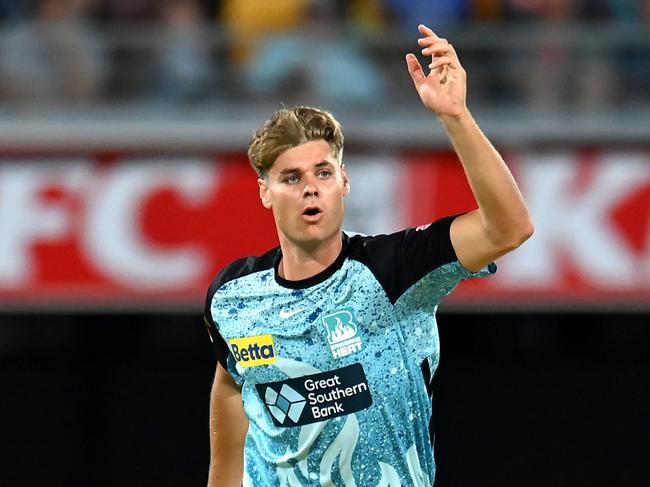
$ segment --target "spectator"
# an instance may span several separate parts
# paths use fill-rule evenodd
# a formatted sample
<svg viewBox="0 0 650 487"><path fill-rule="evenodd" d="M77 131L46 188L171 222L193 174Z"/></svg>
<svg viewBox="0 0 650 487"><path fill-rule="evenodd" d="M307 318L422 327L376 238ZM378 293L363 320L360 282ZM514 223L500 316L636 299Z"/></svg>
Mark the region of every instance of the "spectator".
<svg viewBox="0 0 650 487"><path fill-rule="evenodd" d="M86 7L85 3L73 0L40 0L36 5L35 19L17 24L8 32L0 52L0 85L4 95L25 103L46 104L78 102L90 100L98 94L101 87L104 65L101 51L93 31L89 30L84 23L82 15Z"/></svg>
<svg viewBox="0 0 650 487"><path fill-rule="evenodd" d="M15 19L24 13L24 2L13 0L0 0L0 22Z"/></svg>
<svg viewBox="0 0 650 487"><path fill-rule="evenodd" d="M605 42L596 38L593 42L583 37L578 43L575 36L571 35L573 31L572 25L577 21L581 5L575 0L548 0L543 3L542 16L539 23L538 40L534 46L534 51L525 53L530 59L522 60L521 67L525 70L520 77L524 83L524 90L530 109L539 112L564 110L568 108L591 111L600 109L611 100L615 79Z"/></svg>
<svg viewBox="0 0 650 487"><path fill-rule="evenodd" d="M612 20L625 23L630 22L634 22L637 18L637 5L643 3L638 0L609 0L608 5L612 15Z"/></svg>
<svg viewBox="0 0 650 487"><path fill-rule="evenodd" d="M535 20L539 19L542 15L544 7L545 0L504 0L504 11L506 20L516 22Z"/></svg>
<svg viewBox="0 0 650 487"><path fill-rule="evenodd" d="M352 0L346 4L345 17L353 26L353 28L358 29L364 32L374 32L379 30L385 28L383 6L380 0Z"/></svg>
<svg viewBox="0 0 650 487"><path fill-rule="evenodd" d="M163 34L158 55L158 70L156 95L162 99L168 101L188 102L199 99L207 90L210 72L210 46L205 28L201 6L197 0L166 0L162 2L161 14Z"/></svg>
<svg viewBox="0 0 650 487"><path fill-rule="evenodd" d="M628 34L632 34L623 42L617 52L616 58L618 65L618 71L624 80L626 88L623 92L621 101L636 108L641 106L650 107L650 93L648 89L650 85L650 44L645 40L650 26L650 0L632 0L628 4L626 9L617 11L620 20L625 21Z"/></svg>
<svg viewBox="0 0 650 487"><path fill-rule="evenodd" d="M471 15L472 20L483 22L490 21L501 21L502 19L504 5L502 0L471 0Z"/></svg>
<svg viewBox="0 0 650 487"><path fill-rule="evenodd" d="M385 87L382 74L373 64L354 40L342 35L337 15L339 11L329 2L312 2L303 34L295 33L272 36L259 43L255 50L254 55L247 67L245 76L250 90L254 95L266 98L274 94L285 101L299 102L302 97L324 104L357 103L368 103L380 99L384 94Z"/></svg>
<svg viewBox="0 0 650 487"><path fill-rule="evenodd" d="M305 21L310 0L276 0L270 1L248 0L223 0L220 18L233 39L232 60L238 64L243 64L248 60L251 54L251 49L259 40L263 39L268 35L286 33L299 29Z"/></svg>
<svg viewBox="0 0 650 487"><path fill-rule="evenodd" d="M136 22L151 21L156 18L158 0L101 0L101 16L106 20L114 22Z"/></svg>
<svg viewBox="0 0 650 487"><path fill-rule="evenodd" d="M605 0L583 0L579 13L580 20L592 22L602 22L611 21L613 14L611 1Z"/></svg>
<svg viewBox="0 0 650 487"><path fill-rule="evenodd" d="M403 31L410 32L425 20L431 23L437 31L444 31L446 26L457 23L465 18L468 12L468 0L385 0L385 10L393 15L397 23Z"/></svg>

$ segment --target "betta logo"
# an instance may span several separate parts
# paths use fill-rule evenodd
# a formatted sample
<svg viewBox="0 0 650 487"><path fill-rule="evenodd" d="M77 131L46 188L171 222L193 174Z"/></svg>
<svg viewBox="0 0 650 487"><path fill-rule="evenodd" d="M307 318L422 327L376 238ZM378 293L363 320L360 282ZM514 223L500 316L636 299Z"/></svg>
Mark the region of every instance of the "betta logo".
<svg viewBox="0 0 650 487"><path fill-rule="evenodd" d="M271 334L240 338L230 340L230 345L231 351L237 363L243 367L250 367L269 364L273 363L277 361L273 339Z"/></svg>

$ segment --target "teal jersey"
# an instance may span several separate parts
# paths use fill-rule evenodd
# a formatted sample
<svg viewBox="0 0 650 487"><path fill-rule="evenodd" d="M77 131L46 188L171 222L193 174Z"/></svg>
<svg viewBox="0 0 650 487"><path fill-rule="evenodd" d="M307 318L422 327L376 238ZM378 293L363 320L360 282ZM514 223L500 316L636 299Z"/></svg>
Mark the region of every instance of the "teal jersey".
<svg viewBox="0 0 650 487"><path fill-rule="evenodd" d="M244 449L244 486L384 486L431 486L434 480L435 466L429 428L432 412L430 381L439 361L439 342L435 314L439 303L461 280L493 273L497 267L493 264L476 274L459 265L448 234L453 217L445 218L427 226L379 236L342 235L343 247L338 259L320 274L301 281L288 281L278 276L277 267L282 254L278 247L259 257L249 257L234 262L221 271L209 289L206 305L206 320L219 362L242 388L243 406L250 422Z"/></svg>

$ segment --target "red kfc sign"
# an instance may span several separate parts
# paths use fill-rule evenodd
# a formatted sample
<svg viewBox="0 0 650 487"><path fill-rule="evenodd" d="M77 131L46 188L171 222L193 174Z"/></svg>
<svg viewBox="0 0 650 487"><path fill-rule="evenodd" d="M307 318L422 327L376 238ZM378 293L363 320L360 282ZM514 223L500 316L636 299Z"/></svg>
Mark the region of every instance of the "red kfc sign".
<svg viewBox="0 0 650 487"><path fill-rule="evenodd" d="M650 155L646 153L557 152L545 154L511 154L507 159L529 206L535 226L535 235L516 251L500 259L497 274L487 279L464 284L450 298L450 302L477 302L490 305L505 303L511 306L559 305L563 307L616 305L623 304L633 308L650 305ZM452 153L421 155L411 158L410 173L412 219L409 223L415 225L425 221L428 215L440 216L469 210L476 207L461 167Z"/></svg>
<svg viewBox="0 0 650 487"><path fill-rule="evenodd" d="M0 168L0 299L6 302L30 302L56 304L95 302L108 303L199 303L206 287L218 268L243 254L258 253L277 244L272 217L258 202L255 176L243 157L215 160L192 158L123 159L112 161L99 157L92 160L55 160L3 161Z"/></svg>
<svg viewBox="0 0 650 487"><path fill-rule="evenodd" d="M199 310L209 282L222 266L241 256L261 253L278 244L272 216L259 202L256 178L243 155L202 158L136 157L97 154L81 158L0 160L0 304L18 306L56 306L73 309L77 306L180 306ZM449 297L449 304L460 307L476 304L505 307L644 306L650 306L650 155L646 153L576 152L510 154L507 159L530 207L536 230L534 236L515 252L499 260L497 275L463 284ZM472 195L455 155L447 151L378 159L346 155L353 190L347 200L348 229L372 233L426 224L438 217L476 208Z"/></svg>

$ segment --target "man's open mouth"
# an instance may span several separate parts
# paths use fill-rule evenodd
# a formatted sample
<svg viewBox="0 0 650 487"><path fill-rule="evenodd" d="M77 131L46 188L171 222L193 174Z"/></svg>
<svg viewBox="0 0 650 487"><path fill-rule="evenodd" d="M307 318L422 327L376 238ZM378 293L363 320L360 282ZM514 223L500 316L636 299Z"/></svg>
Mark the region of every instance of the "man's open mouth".
<svg viewBox="0 0 650 487"><path fill-rule="evenodd" d="M316 207L309 207L304 210L302 214L304 215L311 216L315 216L323 212L320 210L320 208Z"/></svg>

